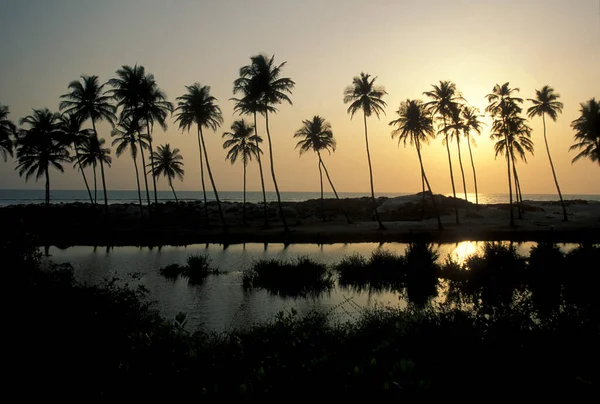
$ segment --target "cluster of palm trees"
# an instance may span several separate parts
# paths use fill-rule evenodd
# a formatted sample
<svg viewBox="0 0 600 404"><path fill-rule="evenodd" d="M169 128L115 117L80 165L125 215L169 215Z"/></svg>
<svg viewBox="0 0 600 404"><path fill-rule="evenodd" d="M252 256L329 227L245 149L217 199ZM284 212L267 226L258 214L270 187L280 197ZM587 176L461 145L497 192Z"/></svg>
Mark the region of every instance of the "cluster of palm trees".
<svg viewBox="0 0 600 404"><path fill-rule="evenodd" d="M154 203L158 203L156 183L158 176L165 176L177 202L177 197L172 181L176 178L184 180L183 159L179 150L167 144L154 148L151 138L155 124L167 130L167 118L173 114L180 130L196 129L197 133L205 214L208 221L207 200L204 173L206 169L217 204L222 225L226 228L225 219L204 139L204 130L216 132L223 123L222 113L216 98L211 95L209 86L196 83L186 87L186 93L176 98L177 106L169 102L151 74L146 72L143 66L121 66L107 83L101 84L96 76L84 76L68 85L68 92L60 97L60 114L44 109L34 109L32 114L20 120L20 130L8 118L8 107L0 105L0 149L5 160L16 147L17 169L26 179L46 177L46 205L50 199L50 166L64 172L63 164L72 163L81 174L91 203L96 204L98 187L97 172L99 167L105 208L108 204L105 168L111 165L110 149L97 130L97 124L105 120L113 127L110 133L117 157L128 151L134 163L140 211L144 213L140 173L143 180L147 205L151 206L151 190ZM235 113L251 116L252 124L242 119L233 122L231 130L223 134L226 157L232 163L242 161L244 185L243 222L246 223L246 173L248 164L255 158L258 163L263 199L264 227L269 227L261 144L263 140L257 130L257 118L262 117L265 123L271 177L277 196L278 209L285 231L289 230L282 206L274 165L273 143L268 119L276 113L279 104L292 102L290 97L295 85L294 80L282 76L286 62L277 65L273 56L257 55L250 58L250 63L239 70L239 77L233 82ZM478 205L478 187L472 147L476 145L472 135L482 133L481 112L469 106L453 82L441 81L423 94L429 101L407 99L399 104L396 118L389 123L393 128L392 138L415 147L419 159L424 211L427 188L437 215L438 227L442 228L438 207L423 165L422 146L439 135L446 146L453 197L457 197L450 142L456 143L465 200L467 192L461 145L466 141L473 175L476 201ZM513 202L513 186L519 214L522 215L522 196L517 167L518 158L526 163L527 152L533 154L532 131L522 113L523 99L516 96L519 90L505 83L495 86L487 98L489 104L485 111L492 116L491 138L495 140L495 153L506 158L510 208L510 224L514 225ZM361 72L343 92L351 119L357 112L362 111L371 193L375 217L381 229L385 229L377 211L368 134L367 117L385 115L385 89L375 84L377 78ZM323 171L335 195L339 198L320 152L334 152L336 145L331 126L323 117L316 115L311 119L304 120L294 135L300 154L313 150L318 159L322 208L323 204ZM571 124L575 131L575 143L570 150L581 150L572 162L584 157L600 163L600 106L594 98L581 105L581 116ZM564 106L558 101L559 95L549 86L543 86L530 101L533 105L526 111L529 118L540 116L543 122L545 146L566 221L567 214L551 157L546 132L546 116L555 121ZM93 174L93 191L84 170L91 166ZM460 222L457 206L455 212L456 224ZM87 121L92 128L84 128ZM342 211L349 223L351 219Z"/></svg>

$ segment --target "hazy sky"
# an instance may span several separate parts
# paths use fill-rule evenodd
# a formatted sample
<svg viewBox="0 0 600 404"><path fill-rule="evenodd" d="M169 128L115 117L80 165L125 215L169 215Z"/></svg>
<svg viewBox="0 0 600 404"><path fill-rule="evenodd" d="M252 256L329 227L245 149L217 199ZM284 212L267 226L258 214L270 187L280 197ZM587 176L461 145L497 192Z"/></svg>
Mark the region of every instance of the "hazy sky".
<svg viewBox="0 0 600 404"><path fill-rule="evenodd" d="M0 103L9 106L15 122L35 108L58 109L58 97L67 91L67 84L82 74L98 75L103 82L111 78L121 65L143 64L172 101L185 92L184 86L197 82L210 86L222 109L225 123L216 133L206 132L207 147L217 186L222 190L242 190L242 166L226 163L221 136L233 122L232 83L242 65L248 64L250 56L259 53L275 54L277 62L288 61L283 73L296 82L292 106L282 105L278 114L270 120L279 186L284 191L318 191L318 167L315 155L299 156L292 136L303 120L318 114L330 121L339 146L336 153L325 159L338 191L368 191L369 183L362 122L359 115L351 121L342 100L344 88L362 71L378 76L377 82L388 90L386 115L368 120L376 192L417 192L421 186L415 149L399 147L391 138L388 122L394 118L399 102L408 98L424 98L422 93L440 80L453 80L471 105L483 109L494 84L508 82L521 89L522 98L533 98L535 89L549 83L559 92L566 109L556 122L548 123L548 136L561 186L564 193L600 193L600 168L587 160L571 165L572 130L569 123L578 116L579 103L600 95L600 0L463 0L367 1L343 0L203 1L185 0L0 0ZM523 193L551 193L555 191L543 142L541 119L531 121L536 152L527 165L519 164ZM474 155L480 192L503 193L507 190L505 160L494 157L488 126L480 137ZM175 182L176 189L198 190L200 186L198 150L195 134L181 133L170 118L168 131L156 130L154 145L168 143L182 150L186 173L184 183ZM439 138L423 151L425 166L435 193L451 192L446 151ZM123 154L106 173L109 189L135 189L135 181L132 158ZM43 188L43 183L21 179L14 170L15 162L0 163L0 188ZM53 189L83 189L82 177L68 166L65 174L50 173ZM248 190L260 190L257 167L253 165L249 168ZM472 177L467 156L463 154L468 186L472 191ZM453 144L455 179L460 177L455 143ZM99 136L108 138L110 128L104 124L99 126ZM166 180L160 179L158 188L167 189ZM264 124L261 119L258 130L264 134Z"/></svg>

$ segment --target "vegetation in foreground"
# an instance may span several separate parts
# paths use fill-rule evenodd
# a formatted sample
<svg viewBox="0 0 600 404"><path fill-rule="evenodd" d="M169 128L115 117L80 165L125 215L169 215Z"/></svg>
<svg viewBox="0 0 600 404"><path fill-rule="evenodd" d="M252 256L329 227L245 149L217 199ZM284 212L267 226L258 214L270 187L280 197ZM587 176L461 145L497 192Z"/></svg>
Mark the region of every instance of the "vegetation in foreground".
<svg viewBox="0 0 600 404"><path fill-rule="evenodd" d="M526 294L498 304L474 305L468 309L456 304L436 306L365 310L355 323L333 324L324 314L312 314L302 317L295 312L281 313L272 320L245 330L234 330L219 334L202 330L192 333L186 329L186 316L180 313L174 321L164 320L146 299L144 289L133 290L110 283L100 288L75 283L69 265L40 268L39 254L27 238L12 236L0 244L0 252L7 265L10 284L19 285L19 311L10 321L17 363L8 364L17 380L36 388L24 389L19 394L30 396L116 400L229 398L297 398L332 397L343 399L362 397L399 399L432 392L443 393L465 389L472 393L498 391L509 393L546 392L551 387L552 393L593 393L600 386L598 339L600 319L593 289L599 275L589 267L598 256L598 248L584 247L567 254L570 264L565 285L577 284L577 291L567 287L561 295L559 307L544 314L535 311L535 298ZM555 248L542 244L530 258L524 279L548 268L544 263L558 256ZM550 266L548 277L540 277L535 290L551 290L556 279L551 275L556 266ZM498 269L511 259L496 246L490 245L490 254L501 260ZM471 274L455 279L458 283L471 281Z"/></svg>

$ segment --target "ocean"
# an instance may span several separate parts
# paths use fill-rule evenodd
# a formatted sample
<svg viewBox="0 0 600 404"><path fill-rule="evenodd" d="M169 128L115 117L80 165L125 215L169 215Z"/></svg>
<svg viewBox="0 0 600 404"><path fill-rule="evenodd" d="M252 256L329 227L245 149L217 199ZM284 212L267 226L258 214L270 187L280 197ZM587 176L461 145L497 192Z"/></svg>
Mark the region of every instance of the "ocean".
<svg viewBox="0 0 600 404"><path fill-rule="evenodd" d="M38 204L44 202L44 190L20 190L0 189L0 206L23 204ZM86 190L51 190L51 203L89 202L89 198ZM138 190L109 190L107 194L109 203L138 203ZM281 192L282 201L291 202L298 202L321 197L319 192ZM503 203L508 203L508 194L479 194L479 202L484 204ZM243 191L221 191L218 195L222 201L231 202L243 202ZM178 191L177 196L180 201L186 201L203 200L202 191ZM559 197L555 194L523 194L524 200L541 201L557 201ZM600 201L600 195L580 194L564 194L563 197L568 200L581 199L581 200ZM261 191L248 191L246 196L247 202L261 202L263 199ZM369 196L369 193L362 192L338 192L340 198L352 198ZM158 201L174 201L173 195L171 191L157 191ZM409 193L377 193L376 196L394 197L398 196L409 195ZM267 201L277 201L275 192L266 192ZM103 203L103 194L100 190L96 196L99 203ZM324 197L334 199L335 195L331 192L325 192ZM475 202L475 194L467 194L468 201ZM207 192L207 199L215 200L213 192ZM144 190L141 195L144 201L146 197ZM151 192L151 201L154 196Z"/></svg>

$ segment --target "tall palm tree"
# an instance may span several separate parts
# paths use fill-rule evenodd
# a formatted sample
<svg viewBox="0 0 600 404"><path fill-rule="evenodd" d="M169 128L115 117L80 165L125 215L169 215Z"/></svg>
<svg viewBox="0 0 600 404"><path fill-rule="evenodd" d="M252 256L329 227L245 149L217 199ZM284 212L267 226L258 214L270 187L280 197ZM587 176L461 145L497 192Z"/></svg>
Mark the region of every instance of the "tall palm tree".
<svg viewBox="0 0 600 404"><path fill-rule="evenodd" d="M135 120L142 120L146 118L141 109L144 96L148 95L150 87L147 81L147 77L144 66L133 65L133 67L124 65L116 71L117 78L113 78L108 81L109 85L112 86L111 94L117 102L117 107L121 109L121 119L128 118ZM142 170L146 192L147 204L151 205L150 198L149 188L146 171ZM144 151L144 147L139 148L143 167L146 167ZM142 125L136 125L136 127L141 129ZM138 133L138 138L140 138L141 133Z"/></svg>
<svg viewBox="0 0 600 404"><path fill-rule="evenodd" d="M438 85L432 85L432 90L422 93L432 99L425 104L431 111L431 115L433 119L438 118L442 125L438 133L444 132L445 136L444 140L447 150L451 182L453 192L453 196L456 200L456 192L454 180L451 156L449 145L449 133L447 130L448 123L457 109L459 102L464 101L463 97L457 89L455 83L448 81L440 81ZM460 223L457 205L455 203L455 219L457 224Z"/></svg>
<svg viewBox="0 0 600 404"><path fill-rule="evenodd" d="M274 54L270 59L267 55L256 55L251 57L251 64L240 68L240 79L238 79L238 86L243 86L250 91L250 95L249 100L257 102L262 105L261 112L264 116L269 150L271 174L277 196L279 209L285 231L290 231L283 211L281 201L281 197L275 173L272 140L270 135L269 118L269 113L277 112L274 106L286 102L292 105L291 99L289 98L296 83L290 78L281 77L283 68L287 62L276 65L274 61Z"/></svg>
<svg viewBox="0 0 600 404"><path fill-rule="evenodd" d="M112 162L110 155L110 149L105 147L105 139L93 136L88 138L84 138L79 145L78 150L80 161L83 168L92 167L93 171L94 187L94 198L96 201L97 185L97 180L96 169L99 162L101 167L104 165L110 167Z"/></svg>
<svg viewBox="0 0 600 404"><path fill-rule="evenodd" d="M115 113L116 109L111 102L111 98L104 89L106 84L100 84L97 76L94 75L90 76L81 75L81 81L73 81L68 85L69 93L61 95L60 110L66 113L79 116L83 122L90 118L94 135L98 139L98 133L96 127L96 123L103 121L107 121L113 126L116 119ZM106 185L104 169L104 160L99 159L104 196L105 211L108 206Z"/></svg>
<svg viewBox="0 0 600 404"><path fill-rule="evenodd" d="M459 167L461 172L461 176L465 201L468 201L466 183L463 164L462 163L462 156L460 144L461 138L464 133L464 126L462 120L462 110L466 107L463 105L457 104L451 114L451 118L449 123L442 132L446 132L446 143L453 138L456 140L458 155L459 163ZM467 206L467 212L468 210L468 204Z"/></svg>
<svg viewBox="0 0 600 404"><path fill-rule="evenodd" d="M561 96L554 92L553 88L547 85L546 85L540 90L536 90L536 99L529 99L533 104L527 111L528 116L532 118L536 116L541 116L543 123L545 145L555 184L561 203L563 211L563 217L564 221L568 221L566 206L563 199L552 160L546 134L546 125L545 116L547 115L554 121L556 121L558 114L562 112L563 104L557 99Z"/></svg>
<svg viewBox="0 0 600 404"><path fill-rule="evenodd" d="M223 144L223 148L228 150L226 157L233 165L240 157L243 164L243 209L242 220L245 225L246 221L246 184L247 166L253 157L257 157L262 151L258 145L264 140L254 134L254 126L247 124L243 119L234 121L231 127L231 132L226 132L221 136L226 139Z"/></svg>
<svg viewBox="0 0 600 404"><path fill-rule="evenodd" d="M252 88L255 84L248 77L240 77L234 81L234 86L233 90L234 94L241 93L242 97L238 98L231 98L235 103L234 111L241 115L253 115L254 140L263 139L258 135L257 124L257 112L262 114L265 109L272 113L277 111L274 107L266 106L260 102L258 91L253 91ZM258 162L261 184L263 199L263 203L264 229L269 228L266 194L261 153L256 156ZM256 142L256 148L261 147Z"/></svg>
<svg viewBox="0 0 600 404"><path fill-rule="evenodd" d="M594 97L585 103L581 103L580 117L571 122L571 126L575 131L574 139L576 142L570 147L569 151L582 149L572 160L573 163L584 157L589 158L592 162L596 162L600 164L600 104Z"/></svg>
<svg viewBox="0 0 600 404"><path fill-rule="evenodd" d="M321 209L323 213L323 218L325 219L324 211L323 188L323 180L322 171L324 170L331 187L338 201L340 200L337 192L330 177L321 155L321 151L326 151L330 154L336 150L336 142L333 135L331 124L322 117L316 115L310 120L302 120L303 126L295 132L294 137L300 139L297 143L296 147L301 155L309 151L315 152L318 157L318 164L320 180L321 202ZM342 207L341 210L349 224L352 222Z"/></svg>
<svg viewBox="0 0 600 404"><path fill-rule="evenodd" d="M387 93L383 87L374 85L376 78L361 71L360 75L353 78L353 83L344 90L344 103L349 105L347 112L351 115L351 119L357 111L362 110L363 114L365 139L370 178L371 194L372 201L377 221L378 221L380 230L385 230L385 227L381 221L377 209L374 188L372 167L368 139L367 118L374 114L379 119L381 113L385 114L384 108L387 104L381 99Z"/></svg>
<svg viewBox="0 0 600 404"><path fill-rule="evenodd" d="M8 106L0 105L0 152L2 155L5 162L7 161L7 155L13 156L13 149L15 137L17 133L17 129L13 122L8 119L9 110Z"/></svg>
<svg viewBox="0 0 600 404"><path fill-rule="evenodd" d="M474 107L469 107L467 106L462 109L462 128L464 136L467 140L468 149L473 173L476 201L476 205L478 205L478 189L476 173L471 144L476 145L475 139L471 136L471 132L476 132L479 136L481 133L483 123L479 119L481 116L479 110Z"/></svg>
<svg viewBox="0 0 600 404"><path fill-rule="evenodd" d="M153 176L157 177L161 175L165 176L172 191L177 205L178 205L178 200L172 182L175 177L183 181L184 172L183 167L183 158L180 153L180 150L176 148L171 150L170 145L168 144L157 146L157 151L153 152L154 155L152 159L154 165L150 168L153 172Z"/></svg>
<svg viewBox="0 0 600 404"><path fill-rule="evenodd" d="M492 132L496 134L495 136L503 136L505 144L509 144L510 128L507 122L511 115L520 113L522 110L519 105L524 101L520 98L514 95L521 90L518 88L511 88L508 81L502 85L496 84L491 93L486 96L489 104L486 108L486 112L490 113L494 120L492 128ZM508 153L506 153L509 194L510 226L514 227L515 223L514 220L512 191L511 164L512 157L510 155L511 149L507 148Z"/></svg>
<svg viewBox="0 0 600 404"><path fill-rule="evenodd" d="M197 125L200 154L201 159L203 152L207 169L217 203L222 224L226 232L226 224L223 211L209 162L202 129L205 128L216 131L223 122L222 114L221 110L217 104L217 99L210 95L210 86L201 86L198 82L190 86L186 86L187 93L177 98L178 102L176 122L178 122L180 129L189 131L193 124ZM202 160L200 161L202 170Z"/></svg>
<svg viewBox="0 0 600 404"><path fill-rule="evenodd" d="M412 100L408 99L401 103L399 108L396 112L399 117L388 124L391 126L398 126L392 132L392 138L398 137L398 144L403 141L404 147L408 143L415 146L417 152L420 165L421 176L427 185L430 193L438 224L438 229L442 230L443 226L441 220L434 195L424 169L421 153L421 146L428 143L430 138L435 137L434 132L431 114L429 108L419 100Z"/></svg>
<svg viewBox="0 0 600 404"><path fill-rule="evenodd" d="M21 119L19 124L28 126L28 128L20 131L17 141L17 167L20 177L24 175L27 181L34 173L36 180L44 176L45 178L45 200L46 206L49 206L50 200L50 181L49 168L53 167L62 173L64 170L62 163L67 163L71 161L69 155L68 148L58 127L58 123L59 115L51 112L47 109L34 109L33 114Z"/></svg>
<svg viewBox="0 0 600 404"><path fill-rule="evenodd" d="M58 125L59 125L59 129L65 137L64 141L71 145L75 153L75 161L77 169L81 172L85 186L92 204L94 204L94 201L85 172L81 164L78 148L81 143L87 138L94 135L91 129L82 128L83 121L80 116L64 113L60 118Z"/></svg>
<svg viewBox="0 0 600 404"><path fill-rule="evenodd" d="M148 135L142 132L141 122L133 117L126 117L120 120L117 126L112 130L111 135L113 138L112 145L117 146L116 151L117 157L120 157L128 148L133 161L135 170L139 204L141 214L143 217L143 211L141 189L137 159L138 152L139 148L149 150L149 142Z"/></svg>

